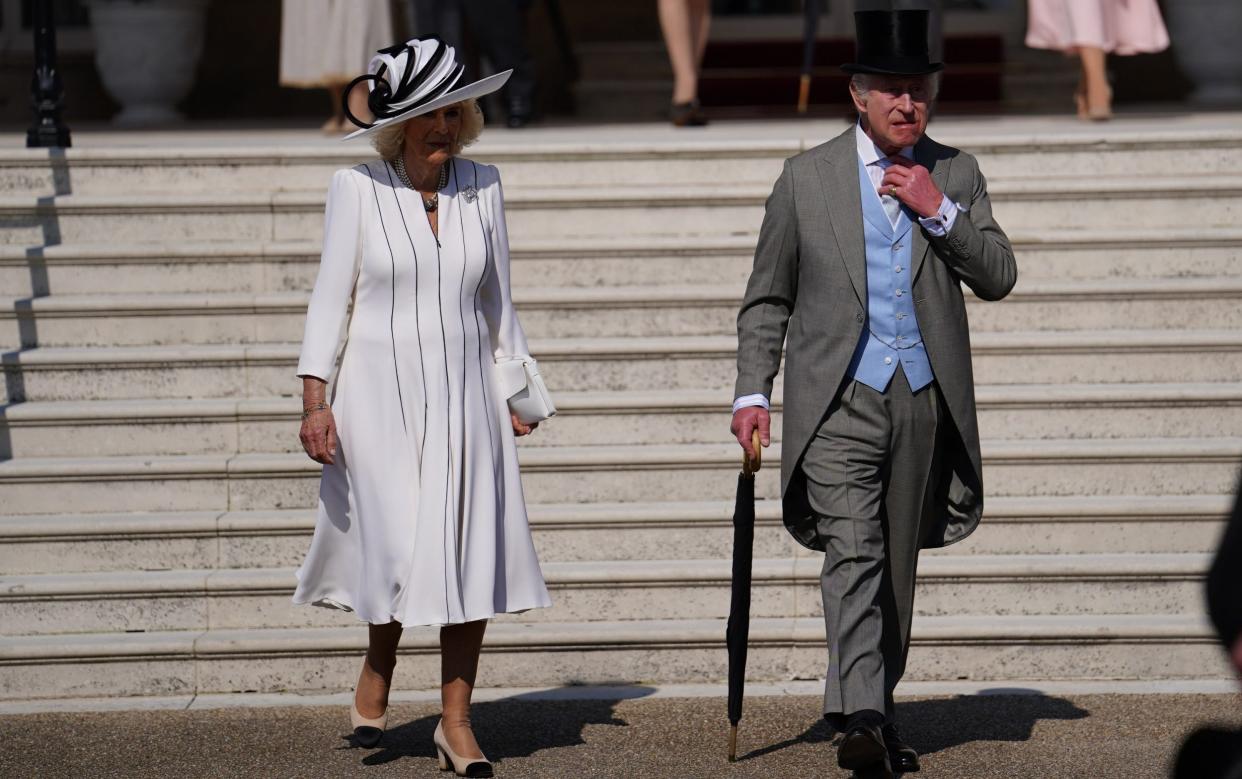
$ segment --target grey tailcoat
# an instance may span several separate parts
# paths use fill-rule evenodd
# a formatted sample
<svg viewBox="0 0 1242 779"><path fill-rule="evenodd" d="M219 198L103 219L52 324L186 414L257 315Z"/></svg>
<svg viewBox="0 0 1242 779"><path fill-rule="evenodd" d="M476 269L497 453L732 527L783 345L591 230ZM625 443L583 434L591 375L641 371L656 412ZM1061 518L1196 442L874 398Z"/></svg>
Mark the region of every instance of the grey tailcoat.
<svg viewBox="0 0 1242 779"><path fill-rule="evenodd" d="M786 527L802 545L822 551L799 462L846 379L846 372L863 330L867 308L866 262L856 141L853 127L835 139L787 160L767 202L752 272L738 318L738 375L734 397L760 393L770 398L786 341L782 471L783 514ZM912 274L915 310L929 358L951 420L942 451L934 510L940 516L928 517L924 549L962 541L979 524L983 506L982 473L967 316L961 282L984 300L1001 300L1016 283L1017 269L1010 241L994 220L984 178L973 156L925 137L914 147L916 161L930 170L938 188L969 211L959 214L948 236L931 237L917 224L913 232Z"/></svg>

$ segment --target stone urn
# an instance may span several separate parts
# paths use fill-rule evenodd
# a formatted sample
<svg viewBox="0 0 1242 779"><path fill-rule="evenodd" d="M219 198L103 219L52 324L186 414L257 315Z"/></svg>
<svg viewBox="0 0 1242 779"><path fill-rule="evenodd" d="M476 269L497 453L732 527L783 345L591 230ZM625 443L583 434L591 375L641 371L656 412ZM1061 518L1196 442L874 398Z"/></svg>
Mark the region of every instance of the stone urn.
<svg viewBox="0 0 1242 779"><path fill-rule="evenodd" d="M119 126L141 126L174 123L184 119L176 106L192 89L203 46L207 0L89 0L90 18L95 42L97 67L106 91L123 106L113 120Z"/></svg>
<svg viewBox="0 0 1242 779"><path fill-rule="evenodd" d="M1191 101L1206 105L1242 105L1242 48L1239 44L1238 34L1242 29L1242 0L1174 0L1163 4L1174 51L1184 72L1196 85Z"/></svg>

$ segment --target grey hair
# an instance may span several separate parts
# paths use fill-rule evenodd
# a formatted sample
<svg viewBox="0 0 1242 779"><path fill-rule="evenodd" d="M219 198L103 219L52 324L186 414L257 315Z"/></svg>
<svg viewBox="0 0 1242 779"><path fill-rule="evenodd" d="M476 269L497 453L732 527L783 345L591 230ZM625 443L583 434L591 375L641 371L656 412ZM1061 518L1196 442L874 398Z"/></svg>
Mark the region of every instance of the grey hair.
<svg viewBox="0 0 1242 779"><path fill-rule="evenodd" d="M451 155L456 156L460 154L463 148L475 142L481 134L484 123L483 113L476 99L472 98L459 103L462 109L462 125L457 141L450 150ZM385 126L377 130L372 137L372 144L381 158L389 160L394 159L402 153L405 140L405 122L398 121Z"/></svg>
<svg viewBox="0 0 1242 779"><path fill-rule="evenodd" d="M878 80L886 77L865 73L854 73L849 82L851 90L861 98L865 99L875 86ZM934 101L938 95L940 87L942 72L935 72L925 77L929 79L930 95L930 100Z"/></svg>

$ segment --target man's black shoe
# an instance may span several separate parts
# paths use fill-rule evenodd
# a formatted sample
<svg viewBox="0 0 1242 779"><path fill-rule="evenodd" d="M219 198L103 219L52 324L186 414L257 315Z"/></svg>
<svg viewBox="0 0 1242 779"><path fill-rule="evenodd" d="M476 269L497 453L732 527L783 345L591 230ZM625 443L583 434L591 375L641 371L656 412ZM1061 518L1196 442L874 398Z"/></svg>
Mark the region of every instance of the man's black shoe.
<svg viewBox="0 0 1242 779"><path fill-rule="evenodd" d="M893 771L900 773L913 773L920 771L920 766L918 753L902 740L896 726L892 724L886 724L881 731Z"/></svg>
<svg viewBox="0 0 1242 779"><path fill-rule="evenodd" d="M893 779L889 756L880 729L872 726L860 725L849 730L844 734L838 747L838 764L841 768L853 770L860 779Z"/></svg>

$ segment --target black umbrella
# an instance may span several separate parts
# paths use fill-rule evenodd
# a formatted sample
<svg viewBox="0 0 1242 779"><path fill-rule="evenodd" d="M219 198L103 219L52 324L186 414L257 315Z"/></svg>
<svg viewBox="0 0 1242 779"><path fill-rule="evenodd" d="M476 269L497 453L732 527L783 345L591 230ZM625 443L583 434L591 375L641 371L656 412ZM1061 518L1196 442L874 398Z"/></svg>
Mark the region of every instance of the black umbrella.
<svg viewBox="0 0 1242 779"><path fill-rule="evenodd" d="M808 106L815 48L819 18L822 13L824 0L805 0L804 9L803 63L798 102L798 112L802 114L807 112Z"/></svg>
<svg viewBox="0 0 1242 779"><path fill-rule="evenodd" d="M737 744L737 728L741 718L749 628L755 510L755 473L760 470L762 457L759 431L755 430L752 437L753 461L743 453L743 470L739 477L733 524L734 532L731 601L726 633L726 642L729 660L728 679L728 715L730 723L728 758L730 762L736 762Z"/></svg>

